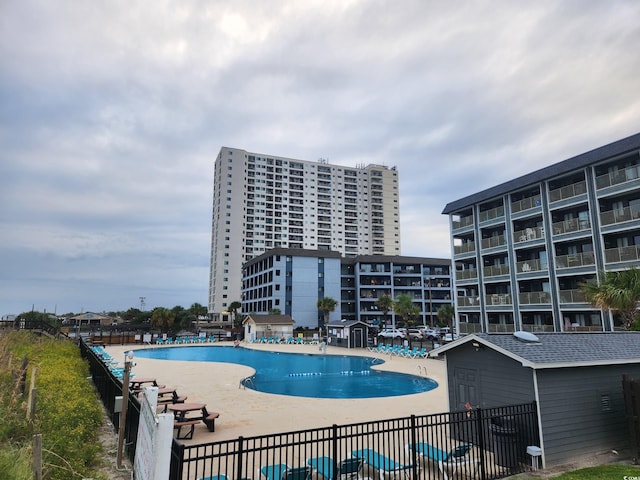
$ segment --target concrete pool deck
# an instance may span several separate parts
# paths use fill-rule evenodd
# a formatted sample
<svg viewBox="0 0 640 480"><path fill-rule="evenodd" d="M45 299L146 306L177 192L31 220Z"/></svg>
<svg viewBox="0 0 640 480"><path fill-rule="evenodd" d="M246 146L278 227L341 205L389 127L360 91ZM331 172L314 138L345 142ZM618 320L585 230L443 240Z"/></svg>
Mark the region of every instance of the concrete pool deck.
<svg viewBox="0 0 640 480"><path fill-rule="evenodd" d="M252 374L254 369L246 366L226 363L158 360L139 357L134 358L135 366L132 370L136 377L155 377L158 383L175 388L180 395L188 397L187 402L205 403L209 411L219 412L220 416L215 425L215 432L209 432L203 424L196 426L193 439L183 441L187 443L200 443L312 428L416 415L445 412L449 410L444 362L431 359L409 359L385 355L361 349L349 349L328 346L326 354L370 356L380 358L386 362L373 368L421 376L425 375L437 382L439 387L427 392L403 396L363 399L328 399L297 397L263 393L240 387L240 380ZM313 354L322 354L317 345L259 344L242 343L242 347L263 350ZM157 346L130 346L111 345L104 348L117 360L124 361L124 352ZM232 342L220 342L201 346L231 346Z"/></svg>

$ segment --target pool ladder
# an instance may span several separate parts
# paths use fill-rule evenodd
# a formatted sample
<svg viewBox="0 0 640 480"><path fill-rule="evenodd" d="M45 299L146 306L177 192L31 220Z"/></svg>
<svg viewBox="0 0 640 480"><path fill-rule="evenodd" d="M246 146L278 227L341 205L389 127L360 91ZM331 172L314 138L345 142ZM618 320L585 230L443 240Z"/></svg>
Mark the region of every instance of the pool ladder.
<svg viewBox="0 0 640 480"><path fill-rule="evenodd" d="M246 389L247 385L251 385L255 390L254 378L254 375L247 377L246 377L240 380L238 389L242 388Z"/></svg>

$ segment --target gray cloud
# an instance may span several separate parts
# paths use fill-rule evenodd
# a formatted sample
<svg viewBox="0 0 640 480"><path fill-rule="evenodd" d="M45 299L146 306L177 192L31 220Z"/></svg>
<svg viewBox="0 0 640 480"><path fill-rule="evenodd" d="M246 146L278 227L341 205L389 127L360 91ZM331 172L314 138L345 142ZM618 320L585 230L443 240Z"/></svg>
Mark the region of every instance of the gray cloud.
<svg viewBox="0 0 640 480"><path fill-rule="evenodd" d="M635 47L640 44L639 7L635 1L538 2L527 6L509 1L452 3L411 1L255 2L86 2L7 1L0 17L0 284L0 314L17 313L32 308L65 311L126 309L138 305L138 296L146 296L148 307L207 303L213 161L222 145L310 160L322 157L337 164L377 163L399 167L403 254L426 256L449 256L448 223L440 213L446 203L636 132L640 121L640 102L637 92L640 64Z"/></svg>

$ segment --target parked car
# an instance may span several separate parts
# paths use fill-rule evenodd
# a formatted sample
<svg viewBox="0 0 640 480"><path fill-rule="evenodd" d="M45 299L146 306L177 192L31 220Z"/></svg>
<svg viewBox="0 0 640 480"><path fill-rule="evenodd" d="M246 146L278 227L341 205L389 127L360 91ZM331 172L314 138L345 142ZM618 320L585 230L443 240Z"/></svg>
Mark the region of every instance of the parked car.
<svg viewBox="0 0 640 480"><path fill-rule="evenodd" d="M434 341L439 339L439 333L437 329L433 328L422 329L423 338Z"/></svg>
<svg viewBox="0 0 640 480"><path fill-rule="evenodd" d="M456 334L446 333L442 339L442 343L448 343L458 339L460 335Z"/></svg>
<svg viewBox="0 0 640 480"><path fill-rule="evenodd" d="M388 328L386 328L381 331L378 335L379 337L388 338L404 338L406 337L405 333L398 329Z"/></svg>
<svg viewBox="0 0 640 480"><path fill-rule="evenodd" d="M411 339L416 340L422 340L425 338L423 334L421 329L417 328L408 328L407 332Z"/></svg>

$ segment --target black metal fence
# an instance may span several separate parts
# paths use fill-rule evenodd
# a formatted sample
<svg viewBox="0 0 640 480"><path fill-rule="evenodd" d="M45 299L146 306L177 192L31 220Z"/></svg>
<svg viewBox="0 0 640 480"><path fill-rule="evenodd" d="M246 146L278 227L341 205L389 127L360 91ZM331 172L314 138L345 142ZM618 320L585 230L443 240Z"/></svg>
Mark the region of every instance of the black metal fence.
<svg viewBox="0 0 640 480"><path fill-rule="evenodd" d="M104 406L115 428L119 430L120 422L120 415L116 408L116 397L121 397L123 393L123 384L109 369L107 365L94 350L84 342L80 340L79 344L82 356L89 362L89 369L95 386L100 396ZM129 395L124 434L124 454L133 462L135 456L135 452L140 414L140 404L137 398L133 395Z"/></svg>
<svg viewBox="0 0 640 480"><path fill-rule="evenodd" d="M527 470L532 462L526 453L527 445L538 445L538 429L535 403L514 406L408 417L259 436L188 446L175 441L172 445L171 478L193 480L211 478L281 480L284 468L314 467L311 471L327 480L336 480L340 475L340 467L344 458L362 458L362 476L382 479L400 474L409 479L430 479L467 477L483 479L498 479Z"/></svg>
<svg viewBox="0 0 640 480"><path fill-rule="evenodd" d="M237 480L285 480L284 469L302 467L309 470L300 480L308 480L307 473L317 480L335 480L341 476L342 461L359 457L360 476L383 480L392 476L403 475L407 480L453 478L497 479L525 471L531 466L531 458L526 454L527 446L539 444L536 403L406 417L288 432L193 445L186 445L174 439L172 446L170 480ZM114 424L118 427L119 417L115 410L115 398L122 395L122 382L116 378L98 355L88 346L80 342L81 353L88 360L95 385ZM134 461L140 406L135 396L129 396L125 433L125 454Z"/></svg>

